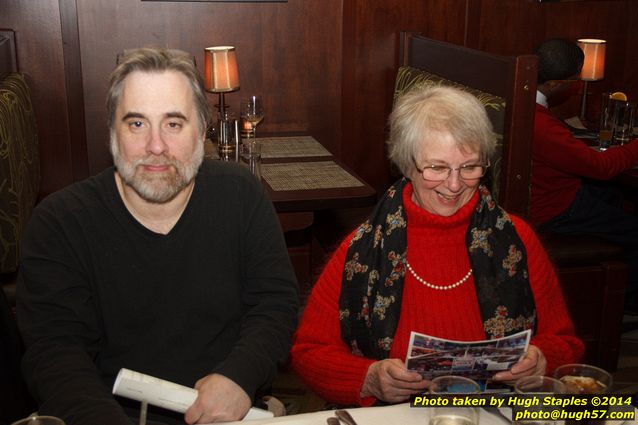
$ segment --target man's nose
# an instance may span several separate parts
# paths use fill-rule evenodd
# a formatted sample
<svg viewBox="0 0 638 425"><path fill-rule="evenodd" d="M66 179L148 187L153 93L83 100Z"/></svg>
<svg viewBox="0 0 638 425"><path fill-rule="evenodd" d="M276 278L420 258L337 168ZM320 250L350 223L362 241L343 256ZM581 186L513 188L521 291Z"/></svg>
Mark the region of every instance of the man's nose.
<svg viewBox="0 0 638 425"><path fill-rule="evenodd" d="M160 155L167 151L167 145L164 140L161 130L157 128L153 128L150 133L146 148L147 152L156 155Z"/></svg>

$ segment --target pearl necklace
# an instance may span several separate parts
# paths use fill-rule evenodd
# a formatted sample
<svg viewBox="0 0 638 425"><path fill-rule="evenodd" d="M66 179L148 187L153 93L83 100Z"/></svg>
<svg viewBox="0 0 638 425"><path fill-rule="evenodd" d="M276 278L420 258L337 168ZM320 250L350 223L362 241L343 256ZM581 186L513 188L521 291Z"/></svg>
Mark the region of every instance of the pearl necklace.
<svg viewBox="0 0 638 425"><path fill-rule="evenodd" d="M430 288L437 290L447 290L452 289L459 286L467 280L471 276L473 271L471 267L467 274L458 281L453 284L445 286L441 285L435 285L428 282L419 276L413 269L407 260L407 256L405 259L405 263L408 269L415 278L424 285Z"/></svg>

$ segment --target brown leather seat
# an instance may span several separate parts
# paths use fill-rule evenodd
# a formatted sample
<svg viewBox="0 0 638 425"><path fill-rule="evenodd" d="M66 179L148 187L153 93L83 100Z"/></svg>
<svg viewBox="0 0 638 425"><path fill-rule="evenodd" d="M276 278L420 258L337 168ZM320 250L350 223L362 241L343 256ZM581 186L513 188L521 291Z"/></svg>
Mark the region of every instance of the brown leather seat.
<svg viewBox="0 0 638 425"><path fill-rule="evenodd" d="M623 247L594 236L574 235L542 234L541 240L555 265L568 308L578 335L586 345L585 361L611 371L616 369L620 350L622 322L628 267L623 261Z"/></svg>
<svg viewBox="0 0 638 425"><path fill-rule="evenodd" d="M622 247L598 237L593 236L575 235L545 234L539 234L545 248L557 267L562 267L577 266L585 264L593 264L604 261L621 259L623 251Z"/></svg>

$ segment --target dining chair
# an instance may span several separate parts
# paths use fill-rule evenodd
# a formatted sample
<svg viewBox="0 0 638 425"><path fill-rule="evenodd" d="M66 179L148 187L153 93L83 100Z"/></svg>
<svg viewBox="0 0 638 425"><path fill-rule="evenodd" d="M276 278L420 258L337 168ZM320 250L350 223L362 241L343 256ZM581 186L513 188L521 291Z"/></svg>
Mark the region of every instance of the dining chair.
<svg viewBox="0 0 638 425"><path fill-rule="evenodd" d="M497 152L488 176L491 191L505 209L523 217L527 216L529 205L531 181L531 154L535 100L537 60L535 55L503 56L427 38L414 33L404 32L400 35L399 50L399 64L394 91L394 100L413 87L431 85L450 85L473 93L484 105L497 135Z"/></svg>

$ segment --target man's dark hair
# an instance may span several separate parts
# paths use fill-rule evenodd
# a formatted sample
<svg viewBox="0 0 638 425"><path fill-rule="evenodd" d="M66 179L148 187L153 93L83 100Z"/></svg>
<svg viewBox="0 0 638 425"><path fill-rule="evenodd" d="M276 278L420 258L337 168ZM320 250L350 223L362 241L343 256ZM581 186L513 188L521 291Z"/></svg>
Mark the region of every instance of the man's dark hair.
<svg viewBox="0 0 638 425"><path fill-rule="evenodd" d="M584 54L580 47L575 43L564 39L554 38L545 41L536 48L535 53L539 57L538 72L538 83L541 84L550 80L562 80L567 79L579 73L582 67L584 60Z"/></svg>

